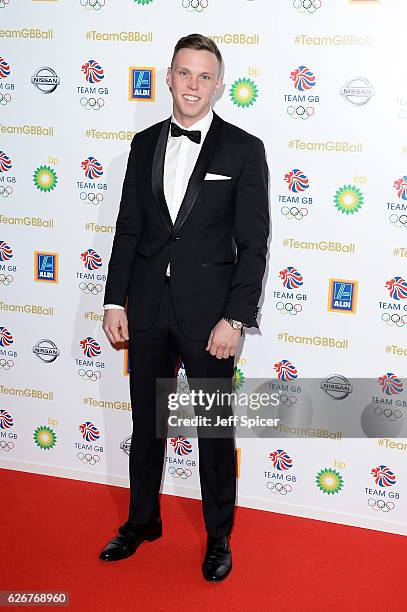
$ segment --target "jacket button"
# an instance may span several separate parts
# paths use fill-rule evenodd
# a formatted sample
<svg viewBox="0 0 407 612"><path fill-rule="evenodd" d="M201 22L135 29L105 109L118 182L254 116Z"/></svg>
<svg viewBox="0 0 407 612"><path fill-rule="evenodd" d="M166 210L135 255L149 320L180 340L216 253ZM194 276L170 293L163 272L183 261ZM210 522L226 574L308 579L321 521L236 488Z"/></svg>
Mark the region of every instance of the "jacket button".
<svg viewBox="0 0 407 612"><path fill-rule="evenodd" d="M180 240L181 238L176 236L172 236L171 239L171 241Z"/></svg>

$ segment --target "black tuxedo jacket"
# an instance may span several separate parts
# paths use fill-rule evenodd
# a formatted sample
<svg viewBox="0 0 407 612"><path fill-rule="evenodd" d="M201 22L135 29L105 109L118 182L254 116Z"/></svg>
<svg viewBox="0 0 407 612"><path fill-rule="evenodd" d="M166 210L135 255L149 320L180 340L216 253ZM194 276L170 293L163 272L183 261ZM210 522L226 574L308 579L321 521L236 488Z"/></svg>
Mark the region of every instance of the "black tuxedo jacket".
<svg viewBox="0 0 407 612"><path fill-rule="evenodd" d="M132 142L124 183L106 285L104 302L127 306L129 325L143 332L151 326L157 313L164 286L167 266L170 262L171 290L178 322L185 335L194 340L206 340L213 326L224 316L258 327L256 319L266 261L269 226L268 193L268 171L263 143L258 138L224 121L215 114L188 184L176 221L172 222L165 198L163 184L164 163L170 118L136 134ZM204 180L207 172L232 178L218 180Z"/></svg>

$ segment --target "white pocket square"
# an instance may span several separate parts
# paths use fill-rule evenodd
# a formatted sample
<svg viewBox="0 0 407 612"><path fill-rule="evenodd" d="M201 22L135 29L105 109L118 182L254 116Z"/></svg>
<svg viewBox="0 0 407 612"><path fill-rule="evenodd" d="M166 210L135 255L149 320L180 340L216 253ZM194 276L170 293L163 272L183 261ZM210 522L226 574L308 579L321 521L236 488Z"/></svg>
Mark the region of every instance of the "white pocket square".
<svg viewBox="0 0 407 612"><path fill-rule="evenodd" d="M223 175L208 173L207 173L204 180L231 180L232 177Z"/></svg>

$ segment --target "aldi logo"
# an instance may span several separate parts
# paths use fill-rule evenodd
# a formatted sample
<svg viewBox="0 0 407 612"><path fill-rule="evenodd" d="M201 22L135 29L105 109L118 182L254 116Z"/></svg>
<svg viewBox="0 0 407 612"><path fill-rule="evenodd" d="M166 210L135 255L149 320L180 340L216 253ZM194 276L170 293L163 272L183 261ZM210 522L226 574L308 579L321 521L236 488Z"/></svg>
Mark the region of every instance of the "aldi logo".
<svg viewBox="0 0 407 612"><path fill-rule="evenodd" d="M34 280L38 282L58 283L58 253L40 252L34 252Z"/></svg>
<svg viewBox="0 0 407 612"><path fill-rule="evenodd" d="M356 312L357 301L358 281L337 279L329 279L328 306L328 311L335 312L355 314Z"/></svg>
<svg viewBox="0 0 407 612"><path fill-rule="evenodd" d="M129 101L155 101L155 67L129 67Z"/></svg>

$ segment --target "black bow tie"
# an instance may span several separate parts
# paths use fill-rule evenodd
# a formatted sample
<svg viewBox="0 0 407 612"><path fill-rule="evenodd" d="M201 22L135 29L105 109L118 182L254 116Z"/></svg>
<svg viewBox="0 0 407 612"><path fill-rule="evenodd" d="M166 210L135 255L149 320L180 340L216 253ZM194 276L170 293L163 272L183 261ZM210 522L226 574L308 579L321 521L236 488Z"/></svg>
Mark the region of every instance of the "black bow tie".
<svg viewBox="0 0 407 612"><path fill-rule="evenodd" d="M200 145L201 139L201 131L195 130L190 131L183 129L176 124L172 122L171 125L171 136L176 137L185 136L189 138L193 142Z"/></svg>

